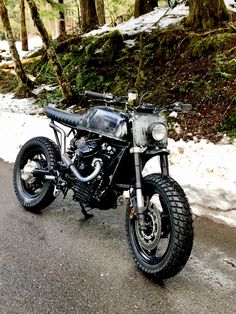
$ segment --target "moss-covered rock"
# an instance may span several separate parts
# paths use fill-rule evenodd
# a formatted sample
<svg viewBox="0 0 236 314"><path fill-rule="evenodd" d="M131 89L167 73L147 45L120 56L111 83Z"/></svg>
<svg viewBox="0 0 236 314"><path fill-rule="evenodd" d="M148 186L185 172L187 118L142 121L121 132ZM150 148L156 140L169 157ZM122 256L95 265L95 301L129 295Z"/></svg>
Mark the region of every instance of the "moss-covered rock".
<svg viewBox="0 0 236 314"><path fill-rule="evenodd" d="M222 34L217 34L210 36L204 37L195 36L197 35L192 35L192 37L188 47L188 54L189 52L191 58L198 59L202 58L208 55L210 55L216 52L220 52L224 51L228 41L231 40L229 39L236 36L229 33L224 33Z"/></svg>
<svg viewBox="0 0 236 314"><path fill-rule="evenodd" d="M99 36L91 36L86 39L85 44L85 61L93 63L97 63L101 65L108 62L112 62L117 58L121 51L124 46L124 43L122 34L117 30L114 31L109 33L105 35Z"/></svg>

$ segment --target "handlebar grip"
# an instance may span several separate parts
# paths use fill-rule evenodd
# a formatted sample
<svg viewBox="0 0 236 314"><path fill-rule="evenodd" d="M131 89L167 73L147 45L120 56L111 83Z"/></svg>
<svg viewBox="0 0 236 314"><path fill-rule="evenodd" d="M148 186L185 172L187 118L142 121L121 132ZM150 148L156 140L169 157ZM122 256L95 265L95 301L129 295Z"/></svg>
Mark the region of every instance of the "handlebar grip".
<svg viewBox="0 0 236 314"><path fill-rule="evenodd" d="M85 91L85 96L87 96L99 99L104 99L105 97L105 95L100 93L89 91Z"/></svg>

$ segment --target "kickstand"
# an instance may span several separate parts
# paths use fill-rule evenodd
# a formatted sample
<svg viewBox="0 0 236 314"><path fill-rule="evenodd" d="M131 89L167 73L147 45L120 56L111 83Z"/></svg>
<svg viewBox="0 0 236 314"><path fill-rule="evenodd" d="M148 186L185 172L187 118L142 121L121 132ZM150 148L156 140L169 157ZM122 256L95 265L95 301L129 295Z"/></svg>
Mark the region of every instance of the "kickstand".
<svg viewBox="0 0 236 314"><path fill-rule="evenodd" d="M89 219L93 217L93 214L89 214L86 209L84 205L82 204L84 203L79 203L81 207L81 211L85 217L85 219Z"/></svg>

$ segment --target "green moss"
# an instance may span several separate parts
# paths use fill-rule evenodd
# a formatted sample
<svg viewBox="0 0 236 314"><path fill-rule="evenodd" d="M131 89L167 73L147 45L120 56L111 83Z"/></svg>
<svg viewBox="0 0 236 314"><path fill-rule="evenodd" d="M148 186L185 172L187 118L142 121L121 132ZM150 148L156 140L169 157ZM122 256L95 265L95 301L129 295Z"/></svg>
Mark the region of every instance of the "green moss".
<svg viewBox="0 0 236 314"><path fill-rule="evenodd" d="M197 79L195 80L189 80L181 81L174 87L175 91L179 93L180 95L184 96L188 95L188 94L193 92L194 89L198 89L203 83L202 80Z"/></svg>
<svg viewBox="0 0 236 314"><path fill-rule="evenodd" d="M18 84L17 80L15 76L10 74L11 73L3 72L1 69L0 72L0 92L5 93L11 92L16 90L18 85Z"/></svg>
<svg viewBox="0 0 236 314"><path fill-rule="evenodd" d="M213 100L215 95L214 86L213 86L208 82L207 81L205 88L204 98L203 99L209 100Z"/></svg>
<svg viewBox="0 0 236 314"><path fill-rule="evenodd" d="M233 139L235 139L236 137L236 111L235 109L232 113L223 123L222 131L226 132L228 136L229 136ZM236 97L235 99L235 105L236 103Z"/></svg>
<svg viewBox="0 0 236 314"><path fill-rule="evenodd" d="M103 86L104 81L104 77L101 75L96 74L98 73L92 72L91 73L83 74L84 73L79 73L76 78L76 88L77 90L81 90L83 88L96 91L101 90L101 86Z"/></svg>
<svg viewBox="0 0 236 314"><path fill-rule="evenodd" d="M230 80L236 73L236 59L234 59L228 60L226 56L223 54L217 54L214 60L215 60L215 69L211 70L211 74L212 78L215 77L218 81L218 79L225 80Z"/></svg>
<svg viewBox="0 0 236 314"><path fill-rule="evenodd" d="M236 58L235 58L231 60L226 63L225 67L228 73L232 74L236 74Z"/></svg>
<svg viewBox="0 0 236 314"><path fill-rule="evenodd" d="M210 36L204 37L194 36L191 40L188 46L188 52L192 58L197 59L204 57L213 53L223 51L227 43L232 36L232 34L228 33L224 33L222 34L218 34Z"/></svg>
<svg viewBox="0 0 236 314"><path fill-rule="evenodd" d="M50 61L48 61L38 64L37 65L34 70L34 75L36 76L39 83L52 84L56 82L55 72L52 65Z"/></svg>
<svg viewBox="0 0 236 314"><path fill-rule="evenodd" d="M151 38L151 43L149 44L154 44L153 47L153 52L155 55L154 61L156 62L159 58L159 61L163 63L164 62L168 60L173 59L180 55L183 50L184 52L185 48L185 47L189 40L186 32L183 28L179 27L173 27L173 26L164 30L158 31L157 32L154 38ZM148 47L152 48L152 45Z"/></svg>
<svg viewBox="0 0 236 314"><path fill-rule="evenodd" d="M97 36L88 38L85 43L85 60L88 62L103 64L109 62L113 62L118 56L120 52L124 46L123 37L121 33L117 30L114 31L102 36Z"/></svg>
<svg viewBox="0 0 236 314"><path fill-rule="evenodd" d="M102 52L105 56L106 59L110 62L116 59L120 52L124 46L123 37L121 33L117 30L114 31L109 33L108 38L102 48Z"/></svg>

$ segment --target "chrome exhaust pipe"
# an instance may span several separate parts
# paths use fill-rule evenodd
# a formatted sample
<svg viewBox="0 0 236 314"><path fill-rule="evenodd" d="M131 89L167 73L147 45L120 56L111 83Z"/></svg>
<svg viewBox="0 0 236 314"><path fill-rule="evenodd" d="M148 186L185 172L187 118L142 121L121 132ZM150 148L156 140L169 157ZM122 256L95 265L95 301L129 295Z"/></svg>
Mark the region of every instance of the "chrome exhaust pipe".
<svg viewBox="0 0 236 314"><path fill-rule="evenodd" d="M92 163L94 170L89 176L85 177L82 176L76 168L73 162L70 158L66 152L66 134L64 130L56 125L54 124L56 123L51 122L49 127L53 128L57 142L58 146L60 147L60 151L62 160L65 164L72 172L79 181L84 183L87 182L91 181L92 179L96 178L100 171L101 171L102 163L101 159L95 158ZM58 132L60 135L60 139L59 141Z"/></svg>

